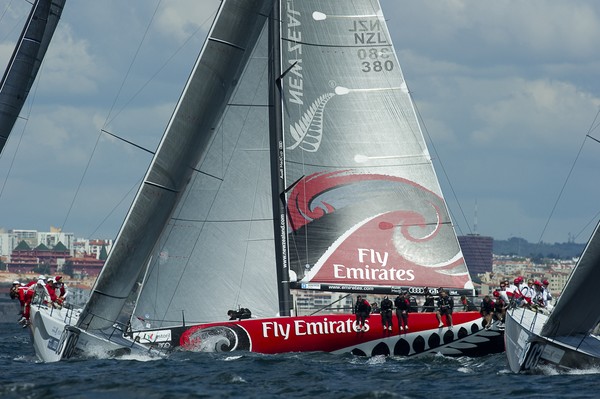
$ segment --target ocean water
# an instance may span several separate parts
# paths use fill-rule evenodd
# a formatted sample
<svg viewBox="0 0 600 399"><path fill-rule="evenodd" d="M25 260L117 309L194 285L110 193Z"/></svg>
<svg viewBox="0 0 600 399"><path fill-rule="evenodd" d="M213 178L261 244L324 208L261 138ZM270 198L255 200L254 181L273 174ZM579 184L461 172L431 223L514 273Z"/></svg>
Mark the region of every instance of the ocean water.
<svg viewBox="0 0 600 399"><path fill-rule="evenodd" d="M242 352L236 353L200 353L178 352L166 359L151 360L143 358L71 360L52 364L37 363L27 331L14 324L0 324L0 398L96 398L100 399L135 398L313 398L487 398L523 397L532 398L597 398L600 394L600 369L565 373L549 370L537 375L518 375L508 372L503 353L480 358L450 358L435 356L425 358L377 357L370 358L322 353L301 353L265 355Z"/></svg>

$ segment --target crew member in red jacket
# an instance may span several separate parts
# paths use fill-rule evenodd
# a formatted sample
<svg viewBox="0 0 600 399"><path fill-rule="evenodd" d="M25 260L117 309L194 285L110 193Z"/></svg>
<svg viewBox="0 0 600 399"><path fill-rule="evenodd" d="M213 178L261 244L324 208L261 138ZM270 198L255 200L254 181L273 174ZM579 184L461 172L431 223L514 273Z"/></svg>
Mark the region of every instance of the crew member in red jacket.
<svg viewBox="0 0 600 399"><path fill-rule="evenodd" d="M48 303L47 299L44 303L50 306L55 306L55 305L57 298L55 287L55 282L54 278L49 278L45 286L50 302Z"/></svg>
<svg viewBox="0 0 600 399"><path fill-rule="evenodd" d="M68 292L66 285L64 284L62 276L59 275L55 277L55 290L57 298L56 303L57 301L57 304L62 306L64 303L67 296Z"/></svg>

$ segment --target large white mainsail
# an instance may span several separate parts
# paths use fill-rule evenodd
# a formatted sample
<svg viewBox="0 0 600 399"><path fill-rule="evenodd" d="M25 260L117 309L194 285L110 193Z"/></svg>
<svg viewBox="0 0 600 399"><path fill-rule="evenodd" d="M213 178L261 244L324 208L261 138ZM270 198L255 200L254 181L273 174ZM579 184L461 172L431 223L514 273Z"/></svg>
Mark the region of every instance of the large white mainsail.
<svg viewBox="0 0 600 399"><path fill-rule="evenodd" d="M205 172L194 169L196 165L207 157L207 150L217 130L217 124L226 104L229 100L246 62L270 12L271 2L258 0L230 0L223 3L182 95L147 173L121 229L111 252L80 318L78 325L85 329L99 329L112 326L143 273L150 259L158 263L166 258L171 261L187 252L173 252L170 258L166 249L157 251L161 254L157 257L150 256L161 235L167 237L180 228L186 229L185 218L198 216L174 214L174 210L180 201L194 194L185 189L188 181ZM190 250L200 243L195 240L189 241L183 233L180 244ZM180 289L166 272L163 288ZM197 292L202 290L202 281L192 281ZM226 267L217 263L209 266L227 272ZM159 289L155 296L168 296L170 292ZM214 251L239 251L239 248L214 249ZM181 323L181 309L177 309L179 314L174 322ZM218 177L210 177L212 184L218 184ZM196 300L194 307L204 306Z"/></svg>
<svg viewBox="0 0 600 399"><path fill-rule="evenodd" d="M42 62L62 13L66 0L35 0L22 32L0 84L0 152L2 151L25 102Z"/></svg>

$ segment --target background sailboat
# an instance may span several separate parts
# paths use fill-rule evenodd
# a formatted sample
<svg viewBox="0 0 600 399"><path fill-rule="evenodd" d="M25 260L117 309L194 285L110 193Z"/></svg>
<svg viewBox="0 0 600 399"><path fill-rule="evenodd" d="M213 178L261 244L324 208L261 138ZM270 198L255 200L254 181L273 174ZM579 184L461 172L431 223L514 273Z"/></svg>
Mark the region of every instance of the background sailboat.
<svg viewBox="0 0 600 399"><path fill-rule="evenodd" d="M406 288L421 293L424 286L447 287L454 295L474 291L378 1L371 0L340 4L311 1L282 2L224 1L207 40L90 299L68 335L79 338L52 337L33 344L48 348L50 340L73 342L87 336L104 336L116 325L138 342L164 347L182 346L194 350L222 350L245 349L268 353L299 350L412 355L437 351L453 355L479 355L501 350L501 333L483 330L479 312L456 312L453 329L440 329L433 313L413 314L409 335L384 334L375 315L366 333L358 333L351 314L288 317L294 308L290 289L392 294ZM257 318L238 322L224 322L228 308L249 307ZM34 330L43 324L44 313L31 325Z"/></svg>
<svg viewBox="0 0 600 399"><path fill-rule="evenodd" d="M541 367L549 365L571 369L580 369L600 366L600 337L596 328L600 322L600 311L594 304L597 283L600 278L600 223L596 228L576 266L573 270L562 292L556 305L550 314L537 312L526 308L516 308L507 312L506 333L506 352L509 365L513 372L536 371Z"/></svg>
<svg viewBox="0 0 600 399"><path fill-rule="evenodd" d="M36 0L33 4L29 15L11 58L0 83L0 153L1 153L25 102L36 77L64 8L65 0Z"/></svg>

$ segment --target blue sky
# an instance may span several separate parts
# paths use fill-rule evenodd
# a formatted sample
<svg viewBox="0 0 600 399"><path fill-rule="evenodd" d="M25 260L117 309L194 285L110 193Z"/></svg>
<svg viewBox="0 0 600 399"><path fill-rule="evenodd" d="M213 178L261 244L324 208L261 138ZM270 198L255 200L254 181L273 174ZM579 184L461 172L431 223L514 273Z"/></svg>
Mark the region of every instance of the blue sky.
<svg viewBox="0 0 600 399"><path fill-rule="evenodd" d="M501 239L520 236L530 241L565 242L570 236L585 243L598 217L600 192L597 175L600 170L600 144L585 138L600 107L600 2L589 0L567 1L470 0L438 1L382 0L382 5L405 77L423 121L425 135L433 141L430 150L459 235L475 232ZM0 160L0 228L48 230L51 225L87 238L114 238L152 156L99 132L103 128L154 151L218 6L219 0L104 0L100 2L69 0L37 81L22 114L29 118L18 122ZM0 70L5 67L30 6L25 0L0 0ZM594 130L589 134L600 139L600 132ZM153 14L153 23L145 33Z"/></svg>

